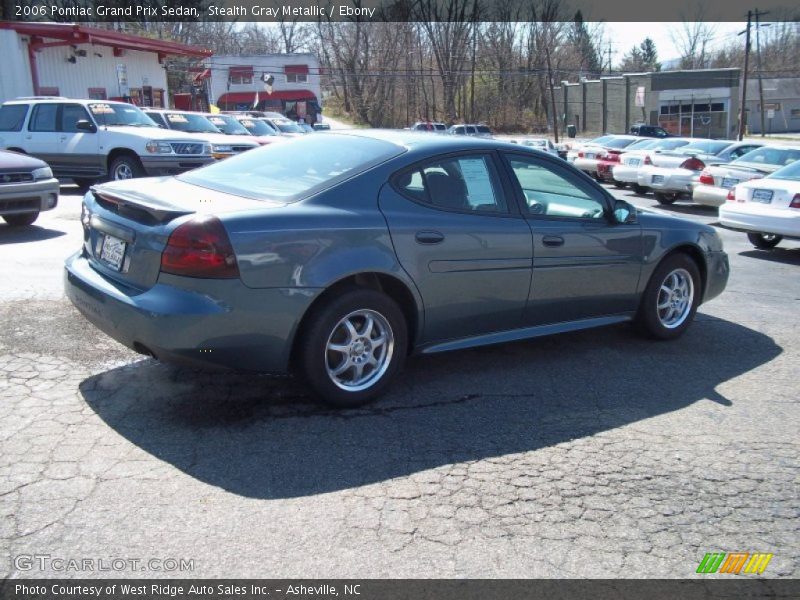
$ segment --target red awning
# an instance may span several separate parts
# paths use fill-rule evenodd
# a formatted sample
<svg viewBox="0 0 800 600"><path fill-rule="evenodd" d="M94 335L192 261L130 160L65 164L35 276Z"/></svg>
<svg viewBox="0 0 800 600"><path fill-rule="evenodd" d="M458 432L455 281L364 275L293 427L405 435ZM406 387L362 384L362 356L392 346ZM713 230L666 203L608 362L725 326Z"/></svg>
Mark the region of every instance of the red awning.
<svg viewBox="0 0 800 600"><path fill-rule="evenodd" d="M231 66L229 69L229 77L235 77L233 76L242 77L253 77L254 71L253 66Z"/></svg>
<svg viewBox="0 0 800 600"><path fill-rule="evenodd" d="M284 70L284 74L309 74L309 69L308 65L285 65Z"/></svg>
<svg viewBox="0 0 800 600"><path fill-rule="evenodd" d="M70 44L78 44L87 43L116 48L158 53L162 55L177 55L201 57L209 57L214 53L209 50L183 44L126 34L104 29L98 29L74 24L56 23L12 22L2 21L0 25L0 29L9 29L23 35L60 40Z"/></svg>
<svg viewBox="0 0 800 600"><path fill-rule="evenodd" d="M269 94L265 91L258 92L259 97L259 101L274 100L291 101L316 100L316 96L310 90L279 90ZM247 104L252 105L255 101L256 92L231 92L220 95L216 103L219 106L234 104Z"/></svg>

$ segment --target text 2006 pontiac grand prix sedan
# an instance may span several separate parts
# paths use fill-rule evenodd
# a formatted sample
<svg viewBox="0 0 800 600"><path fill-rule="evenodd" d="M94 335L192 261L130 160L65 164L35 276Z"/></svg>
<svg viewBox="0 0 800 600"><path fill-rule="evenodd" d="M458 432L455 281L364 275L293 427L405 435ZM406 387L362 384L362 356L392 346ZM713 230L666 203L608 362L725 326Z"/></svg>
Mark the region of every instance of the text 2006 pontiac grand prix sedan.
<svg viewBox="0 0 800 600"><path fill-rule="evenodd" d="M671 339L684 333L700 304L723 292L730 267L720 239L713 228L672 217L637 211L570 166L546 153L491 140L400 132L357 132L304 137L260 149L179 176L100 185L85 196L82 214L84 245L66 264L65 287L72 302L97 327L129 347L162 360L271 372L296 371L318 398L339 406L356 406L383 393L409 353L433 353L629 321L654 338Z"/></svg>

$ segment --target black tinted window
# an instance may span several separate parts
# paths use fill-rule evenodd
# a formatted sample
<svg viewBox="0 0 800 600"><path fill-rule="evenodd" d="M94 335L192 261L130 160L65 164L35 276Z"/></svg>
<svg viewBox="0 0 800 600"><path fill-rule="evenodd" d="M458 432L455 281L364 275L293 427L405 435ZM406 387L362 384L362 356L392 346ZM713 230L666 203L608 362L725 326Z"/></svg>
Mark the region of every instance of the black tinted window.
<svg viewBox="0 0 800 600"><path fill-rule="evenodd" d="M71 105L63 105L61 124L62 122L61 130L65 132L78 132L77 123L80 120L91 121L84 107L80 105Z"/></svg>
<svg viewBox="0 0 800 600"><path fill-rule="evenodd" d="M0 107L0 131L21 131L29 105L8 105Z"/></svg>
<svg viewBox="0 0 800 600"><path fill-rule="evenodd" d="M41 104L34 106L33 112L29 126L29 131L48 132L52 132L56 131L56 120L58 105L54 104Z"/></svg>

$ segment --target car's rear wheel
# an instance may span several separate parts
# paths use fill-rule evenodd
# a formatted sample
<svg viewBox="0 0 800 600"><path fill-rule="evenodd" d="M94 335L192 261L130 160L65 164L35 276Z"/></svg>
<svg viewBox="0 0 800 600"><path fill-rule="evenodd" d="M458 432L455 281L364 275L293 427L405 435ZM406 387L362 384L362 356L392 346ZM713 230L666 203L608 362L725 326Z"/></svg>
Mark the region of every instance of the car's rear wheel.
<svg viewBox="0 0 800 600"><path fill-rule="evenodd" d="M676 193L655 192L654 196L658 203L664 205L669 205L674 203L678 199L678 194Z"/></svg>
<svg viewBox="0 0 800 600"><path fill-rule="evenodd" d="M127 155L121 155L114 159L111 164L109 170L109 180L116 181L130 179L144 176L144 170L138 158Z"/></svg>
<svg viewBox="0 0 800 600"><path fill-rule="evenodd" d="M782 240L783 236L775 234L759 233L748 233L748 239L752 245L759 249L771 249L777 246Z"/></svg>
<svg viewBox="0 0 800 600"><path fill-rule="evenodd" d="M19 214L7 215L3 217L9 226L16 227L21 227L28 226L34 223L39 215L39 211L36 212Z"/></svg>
<svg viewBox="0 0 800 600"><path fill-rule="evenodd" d="M329 300L312 313L301 331L297 354L299 373L316 397L326 403L343 408L360 406L374 399L385 391L393 378L401 370L407 351L407 328L403 313L394 301L384 294L370 289L353 289Z"/></svg>
<svg viewBox="0 0 800 600"><path fill-rule="evenodd" d="M640 331L651 337L667 340L676 338L683 334L691 323L698 307L701 294L699 269L695 261L686 254L679 253L667 257L655 270L642 297L636 320Z"/></svg>
<svg viewBox="0 0 800 600"><path fill-rule="evenodd" d="M643 195L647 194L650 190L648 187L637 184L633 184L632 188L633 188L634 192L639 195Z"/></svg>
<svg viewBox="0 0 800 600"><path fill-rule="evenodd" d="M626 183L617 180L613 180L613 183L615 187L619 189L623 189L626 187Z"/></svg>

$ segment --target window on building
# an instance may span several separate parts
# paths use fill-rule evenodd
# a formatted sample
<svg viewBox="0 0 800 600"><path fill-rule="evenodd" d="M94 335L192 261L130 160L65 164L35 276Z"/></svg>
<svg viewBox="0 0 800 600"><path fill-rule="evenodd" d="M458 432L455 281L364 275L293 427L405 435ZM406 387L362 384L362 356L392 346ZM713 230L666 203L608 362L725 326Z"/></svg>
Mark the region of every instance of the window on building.
<svg viewBox="0 0 800 600"><path fill-rule="evenodd" d="M308 72L309 70L307 65L286 65L284 68L287 83L306 83L308 80Z"/></svg>
<svg viewBox="0 0 800 600"><path fill-rule="evenodd" d="M235 66L229 68L229 83L235 85L252 85L254 72L252 66Z"/></svg>
<svg viewBox="0 0 800 600"><path fill-rule="evenodd" d="M711 112L724 112L725 110L724 103L719 102L721 103L712 103L711 106Z"/></svg>
<svg viewBox="0 0 800 600"><path fill-rule="evenodd" d="M94 100L107 100L107 94L105 88L96 87L88 88L88 98Z"/></svg>
<svg viewBox="0 0 800 600"><path fill-rule="evenodd" d="M60 92L58 87L44 87L40 86L38 95L43 96L60 96Z"/></svg>
<svg viewBox="0 0 800 600"><path fill-rule="evenodd" d="M790 118L795 119L800 119L800 109L791 109L790 114Z"/></svg>

